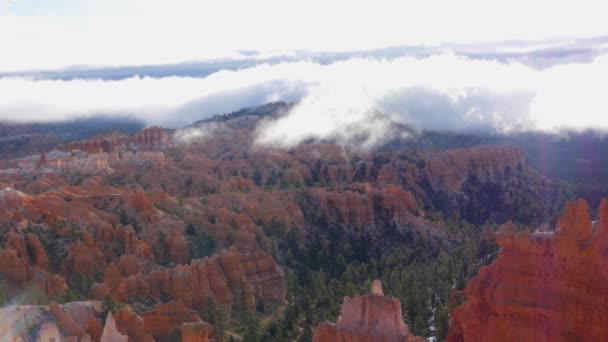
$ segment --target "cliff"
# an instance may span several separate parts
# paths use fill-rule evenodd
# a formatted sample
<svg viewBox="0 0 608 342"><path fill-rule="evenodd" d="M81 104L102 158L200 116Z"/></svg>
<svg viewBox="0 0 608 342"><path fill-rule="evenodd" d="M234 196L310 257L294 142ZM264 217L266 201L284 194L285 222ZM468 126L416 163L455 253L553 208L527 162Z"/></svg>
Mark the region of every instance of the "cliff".
<svg viewBox="0 0 608 342"><path fill-rule="evenodd" d="M509 146L480 146L480 147L453 149L429 153L425 154L425 172L431 184L436 190L459 191L464 183L470 175L474 175L482 179L493 179L505 173L506 169L515 170L520 166L524 167L525 163L523 152L520 148Z"/></svg>
<svg viewBox="0 0 608 342"><path fill-rule="evenodd" d="M491 265L481 268L476 277L470 280L463 293L467 301L453 311L448 341L607 341L608 337L605 320L608 315L608 240L608 199L603 199L599 211L599 222L594 226L590 218L587 202L583 200L567 205L565 212L558 222L556 232L516 233L513 224L504 224L497 236L497 241L502 249L497 259Z"/></svg>
<svg viewBox="0 0 608 342"><path fill-rule="evenodd" d="M428 242L435 248L450 245L446 232L438 225L424 219L424 211L418 207L416 199L413 194L397 186L379 187L371 183L354 183L338 191L330 191L320 188L305 190L298 201L303 210L306 221L310 226L328 225L333 228L338 228L345 237L365 237L372 247L387 250L392 248L401 243L412 243L417 236L429 237Z"/></svg>
<svg viewBox="0 0 608 342"><path fill-rule="evenodd" d="M373 341L384 342L424 342L424 338L411 335L407 326L403 321L400 301L395 298L389 298L383 295L381 284L379 280L375 280L372 289L372 293L364 296L357 296L353 298L345 297L340 316L335 324L325 322L316 327L314 331L313 342L332 342L336 341L351 342L369 342Z"/></svg>
<svg viewBox="0 0 608 342"><path fill-rule="evenodd" d="M25 285L33 288L50 297L59 297L67 294L67 286L64 278L58 275L48 273L48 257L46 252L36 235L28 234L25 237L18 233L10 232L6 238L4 244L4 248L0 249L0 273L8 280L20 287Z"/></svg>
<svg viewBox="0 0 608 342"><path fill-rule="evenodd" d="M211 337L213 336L213 328L210 324L203 322L196 322L192 323L186 323L182 324L181 328L182 334L182 342L209 342Z"/></svg>
<svg viewBox="0 0 608 342"><path fill-rule="evenodd" d="M78 150L90 154L97 154L118 152L121 146L124 146L134 150L143 149L155 149L164 148L172 145L169 134L163 129L159 127L152 127L143 130L131 136L116 132L106 135L100 135L90 139L72 142L66 145L64 150L69 152Z"/></svg>
<svg viewBox="0 0 608 342"><path fill-rule="evenodd" d="M143 316L144 328L157 340L161 340L169 334L174 328L180 328L183 323L193 323L202 322L200 318L196 312L185 307L183 303L179 302L169 302L167 303L157 304L153 311L146 312Z"/></svg>
<svg viewBox="0 0 608 342"><path fill-rule="evenodd" d="M144 274L140 273L131 276L125 277L115 271L107 271L103 283L93 284L93 294L99 296L111 293L119 300L125 302L135 296L151 296L157 298L168 298L184 303L186 307L201 310L207 306L211 296L219 303L254 310L256 301L261 300L285 303L286 289L286 284L283 272L270 255L260 251L249 254L242 254L233 247L208 258L194 260L188 265L181 265L171 268L160 268Z"/></svg>

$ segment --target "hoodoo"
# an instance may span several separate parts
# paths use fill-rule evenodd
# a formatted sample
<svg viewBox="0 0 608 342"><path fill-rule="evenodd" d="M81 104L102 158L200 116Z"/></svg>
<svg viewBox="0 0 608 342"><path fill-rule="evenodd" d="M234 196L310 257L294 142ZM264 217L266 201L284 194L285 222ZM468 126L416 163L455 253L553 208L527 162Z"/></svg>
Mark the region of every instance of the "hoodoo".
<svg viewBox="0 0 608 342"><path fill-rule="evenodd" d="M380 280L375 280L371 289L371 293L363 296L345 297L340 316L335 324L326 322L321 324L315 328L313 342L331 342L335 341L356 342L376 341L383 342L395 341L402 342L423 342L424 338L410 334L407 324L403 321L400 301L395 298L390 298L383 295L382 286Z"/></svg>
<svg viewBox="0 0 608 342"><path fill-rule="evenodd" d="M497 235L497 241L502 250L497 260L490 265L480 269L477 276L469 281L464 291L467 301L453 311L448 341L608 341L608 331L604 320L608 315L608 214L608 197L601 201L599 212L599 221L595 228L590 218L587 202L583 200L567 205L564 215L558 220L556 232L526 233L516 233L514 224L504 224Z"/></svg>

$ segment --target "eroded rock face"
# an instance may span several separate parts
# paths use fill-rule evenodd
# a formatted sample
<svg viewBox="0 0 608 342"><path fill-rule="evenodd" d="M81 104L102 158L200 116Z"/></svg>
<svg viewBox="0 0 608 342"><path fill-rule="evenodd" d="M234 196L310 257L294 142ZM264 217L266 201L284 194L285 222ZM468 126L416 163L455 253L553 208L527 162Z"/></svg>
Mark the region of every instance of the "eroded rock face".
<svg viewBox="0 0 608 342"><path fill-rule="evenodd" d="M205 322L196 322L194 323L186 323L182 324L181 328L182 336L182 342L208 342L213 335L213 327L209 324Z"/></svg>
<svg viewBox="0 0 608 342"><path fill-rule="evenodd" d="M116 322L117 330L123 334L128 336L130 341L137 342L154 342L153 338L145 329L143 321L138 315L131 310L127 308L123 308L118 311L114 313L114 318Z"/></svg>
<svg viewBox="0 0 608 342"><path fill-rule="evenodd" d="M315 328L313 342L332 342L336 341L351 342L379 341L384 342L394 341L409 342L423 342L425 338L414 336L409 333L408 327L403 321L400 301L395 298L389 298L382 295L381 284L377 279L372 285L372 293L364 296L345 297L340 316L335 324L325 322Z"/></svg>
<svg viewBox="0 0 608 342"><path fill-rule="evenodd" d="M370 183L360 184L355 183L351 185L352 190L327 192L319 189L310 192L315 201L318 208L318 213L328 221L344 225L350 232L365 232L377 230L382 230L382 226L393 224L401 225L410 222L414 213L419 210L413 194L395 186L380 189L374 188Z"/></svg>
<svg viewBox="0 0 608 342"><path fill-rule="evenodd" d="M134 296L151 296L157 298L165 297L182 302L189 308L201 310L208 305L210 296L214 298L218 304L241 307L251 310L255 309L256 301L260 300L285 303L286 289L286 283L284 273L271 256L263 252L259 251L248 254L242 254L235 248L231 248L209 258L195 259L188 265L180 265L170 268L158 268L146 274L139 273L125 278L112 263L106 270L103 283L94 284L92 290L93 295L100 299L105 295L112 294L120 301L126 302Z"/></svg>
<svg viewBox="0 0 608 342"><path fill-rule="evenodd" d="M85 332L83 327L79 325L77 321L66 310L56 303L52 303L49 307L49 311L56 321L58 326L62 333L66 336L82 336Z"/></svg>
<svg viewBox="0 0 608 342"><path fill-rule="evenodd" d="M567 205L564 215L558 221L557 232L529 233L516 233L513 224L504 224L497 236L497 241L502 250L497 259L490 265L480 269L477 276L469 281L464 291L467 301L453 311L448 341L608 341L608 332L604 320L608 315L608 206L608 199L603 199L599 212L599 220L594 233L587 203L583 200Z"/></svg>
<svg viewBox="0 0 608 342"><path fill-rule="evenodd" d="M170 259L173 263L182 265L187 264L189 257L189 249L188 244L183 234L179 232L175 231L168 236L167 241L167 246L169 254Z"/></svg>
<svg viewBox="0 0 608 342"><path fill-rule="evenodd" d="M103 332L103 328L101 322L102 321L93 315L91 315L87 321L87 326L86 331L89 336L90 336L92 341L98 341L101 339Z"/></svg>
<svg viewBox="0 0 608 342"><path fill-rule="evenodd" d="M473 148L453 149L426 154L426 161L425 170L432 186L436 189L444 189L450 191L459 191L471 173L478 177L483 179L496 177L504 173L508 167L513 171L517 169L519 165L525 165L523 151L519 148L511 146L482 146Z"/></svg>
<svg viewBox="0 0 608 342"><path fill-rule="evenodd" d="M72 246L64 264L67 273L68 272L93 276L97 272L105 267L106 263L105 256L90 233L86 232L83 235L83 241L79 241Z"/></svg>
<svg viewBox="0 0 608 342"><path fill-rule="evenodd" d="M64 278L58 275L48 273L48 257L46 252L36 235L32 234L28 234L25 236L11 231L8 235L5 241L4 248L0 250L0 273L9 280L20 286L31 286L35 289L48 296L53 298L65 295L67 291L67 286Z"/></svg>
<svg viewBox="0 0 608 342"><path fill-rule="evenodd" d="M306 190L301 203L307 222L311 225L327 225L333 228L338 228L347 236L365 237L374 248L389 249L400 243L412 243L412 236L420 236L429 237L428 241L434 246L449 246L450 242L442 228L424 219L424 212L419 207L413 194L396 186L378 187L371 183L353 183L341 191L328 191L324 189L316 188Z"/></svg>
<svg viewBox="0 0 608 342"><path fill-rule="evenodd" d="M106 135L101 135L91 139L73 142L69 143L65 149L68 152L77 150L91 154L110 153L117 152L121 146L126 146L135 149L156 149L171 146L170 138L166 131L159 127L151 127L135 134L131 136L116 132Z"/></svg>
<svg viewBox="0 0 608 342"><path fill-rule="evenodd" d="M159 127L151 127L135 134L131 139L132 143L144 148L156 148L171 146L170 137L164 129Z"/></svg>
<svg viewBox="0 0 608 342"><path fill-rule="evenodd" d="M161 339L166 337L173 329L178 328L185 323L190 323L201 322L200 318L196 312L187 308L182 302L173 302L157 304L154 310L148 312L143 315L143 319L145 330L151 334L156 339Z"/></svg>

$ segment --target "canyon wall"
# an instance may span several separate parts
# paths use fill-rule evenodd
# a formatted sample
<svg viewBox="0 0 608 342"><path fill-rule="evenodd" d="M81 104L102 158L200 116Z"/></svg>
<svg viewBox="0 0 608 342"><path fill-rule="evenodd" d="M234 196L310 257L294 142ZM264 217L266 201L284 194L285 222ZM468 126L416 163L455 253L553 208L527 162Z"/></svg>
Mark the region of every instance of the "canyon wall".
<svg viewBox="0 0 608 342"><path fill-rule="evenodd" d="M458 191L470 175L474 175L482 179L492 179L503 174L507 168L514 171L520 166L523 167L525 163L523 152L520 148L509 146L482 146L470 148L452 149L425 154L425 171L432 186L436 189L443 189L449 191Z"/></svg>
<svg viewBox="0 0 608 342"><path fill-rule="evenodd" d="M286 283L284 273L271 256L260 251L249 254L242 254L233 247L208 258L194 260L188 265L181 265L171 268L160 268L144 274L138 273L126 277L115 271L110 273L106 272L103 283L94 284L92 292L100 297L106 294L112 294L120 301L126 301L135 296L151 296L157 298L165 297L181 302L189 308L201 310L207 307L212 296L218 304L245 308L251 310L255 309L257 300L285 303L286 289Z"/></svg>
<svg viewBox="0 0 608 342"><path fill-rule="evenodd" d="M608 312L608 199L603 199L599 211L599 221L594 225L591 220L587 203L583 200L567 205L565 212L557 223L556 232L517 233L513 224L504 224L497 235L497 241L502 249L497 259L491 265L480 268L477 276L470 280L464 291L466 302L453 311L448 341L608 341L606 322Z"/></svg>
<svg viewBox="0 0 608 342"><path fill-rule="evenodd" d="M121 146L128 146L135 149L156 149L171 146L170 136L165 130L159 127L151 127L141 131L131 136L121 133L116 132L106 135L101 135L90 139L70 142L62 149L69 152L78 150L90 154L96 154L117 152Z"/></svg>

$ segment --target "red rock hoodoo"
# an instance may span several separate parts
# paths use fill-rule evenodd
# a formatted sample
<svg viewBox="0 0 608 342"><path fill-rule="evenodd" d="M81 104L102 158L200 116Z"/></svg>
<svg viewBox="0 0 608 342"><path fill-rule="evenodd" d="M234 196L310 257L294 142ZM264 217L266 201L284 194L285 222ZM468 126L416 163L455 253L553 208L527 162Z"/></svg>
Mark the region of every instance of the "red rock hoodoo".
<svg viewBox="0 0 608 342"><path fill-rule="evenodd" d="M182 324L181 328L182 334L182 342L209 342L211 336L213 336L213 328L210 324L203 322L196 322L192 323L186 323Z"/></svg>
<svg viewBox="0 0 608 342"><path fill-rule="evenodd" d="M156 149L171 146L170 136L165 130L159 127L150 127L131 136L116 132L106 135L101 135L90 139L72 142L68 144L64 149L68 152L78 150L91 154L109 153L116 152L124 145L137 149Z"/></svg>
<svg viewBox="0 0 608 342"><path fill-rule="evenodd" d="M185 323L192 323L201 322L201 319L195 311L187 309L183 303L179 302L170 302L163 304L157 304L154 310L148 312L143 315L143 319L145 330L151 334L156 339L161 339L169 334L173 329L178 328Z"/></svg>
<svg viewBox="0 0 608 342"><path fill-rule="evenodd" d="M408 327L403 321L400 301L395 298L388 298L383 295L380 280L375 280L372 287L372 293L364 296L357 296L353 298L345 297L340 316L335 324L326 322L321 324L315 328L313 342L332 342L336 341L351 342L366 342L370 341L387 342L391 341L410 342L424 342L424 338L411 335Z"/></svg>
<svg viewBox="0 0 608 342"><path fill-rule="evenodd" d="M26 285L30 285L44 294L50 297L59 297L67 294L67 285L64 278L55 274L51 274L47 272L49 262L47 254L45 250L37 236L33 234L27 234L25 237L15 232L10 232L7 237L3 249L0 249L0 274L4 275L7 279L19 286Z"/></svg>
<svg viewBox="0 0 608 342"><path fill-rule="evenodd" d="M590 218L587 203L583 200L567 205L564 215L559 219L556 232L528 233L516 233L514 225L509 223L502 226L497 236L497 241L502 250L495 262L480 269L477 276L469 281L464 291L467 301L453 311L448 341L608 341L608 333L605 320L608 314L608 199L603 199L599 211L599 222L594 226Z"/></svg>
<svg viewBox="0 0 608 342"><path fill-rule="evenodd" d="M241 254L235 248L231 248L209 258L195 259L188 265L181 265L171 268L157 269L146 274L138 273L123 279L118 273L115 266L110 266L103 283L97 283L92 290L100 299L111 290L117 299L125 302L135 296L151 296L157 298L165 297L182 302L189 308L204 309L209 302L209 297L214 297L218 304L241 307L253 310L257 300L285 303L286 291L286 283L283 271L271 256L260 251L249 254Z"/></svg>
<svg viewBox="0 0 608 342"><path fill-rule="evenodd" d="M119 332L129 337L129 341L138 342L154 342L154 340L150 334L146 332L143 321L136 313L129 308L124 307L120 309L114 313L114 318L116 323L116 327Z"/></svg>

